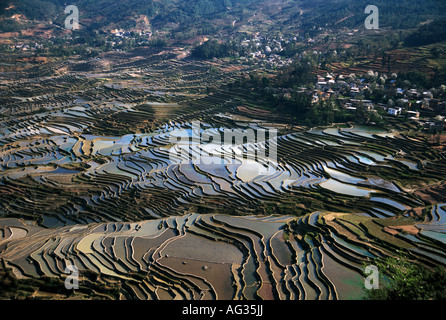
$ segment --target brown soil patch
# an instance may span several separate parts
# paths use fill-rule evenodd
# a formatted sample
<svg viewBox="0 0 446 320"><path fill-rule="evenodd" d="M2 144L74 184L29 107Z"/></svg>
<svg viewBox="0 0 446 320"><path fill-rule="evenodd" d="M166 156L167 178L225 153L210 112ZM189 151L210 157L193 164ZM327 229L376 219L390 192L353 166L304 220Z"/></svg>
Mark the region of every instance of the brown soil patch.
<svg viewBox="0 0 446 320"><path fill-rule="evenodd" d="M34 63L44 63L48 62L48 58L46 57L23 57L25 58L17 59L17 61L18 61Z"/></svg>
<svg viewBox="0 0 446 320"><path fill-rule="evenodd" d="M446 182L442 181L440 183L423 187L418 189L414 191L414 195L415 195L421 198L425 201L427 201L431 203L431 204L442 203L446 202Z"/></svg>
<svg viewBox="0 0 446 320"><path fill-rule="evenodd" d="M326 220L324 221L331 221L346 214L347 213L331 213L329 214L328 214L322 217Z"/></svg>
<svg viewBox="0 0 446 320"><path fill-rule="evenodd" d="M410 216L421 216L423 213L423 209L424 211L425 207L417 207L415 208L411 208L408 212Z"/></svg>
<svg viewBox="0 0 446 320"><path fill-rule="evenodd" d="M386 232L390 232L389 231L398 233L402 231L411 234L415 235L419 233L419 229L412 225L408 225L404 226L394 226L384 227L391 230L385 230Z"/></svg>
<svg viewBox="0 0 446 320"><path fill-rule="evenodd" d="M429 137L428 137L427 141L431 146L433 149L440 150L440 151L445 149L446 143L446 135L444 132L443 134L437 135L432 135Z"/></svg>
<svg viewBox="0 0 446 320"><path fill-rule="evenodd" d="M273 300L274 298L273 292L272 290L273 288L270 282L264 282L258 292L258 295L264 300Z"/></svg>
<svg viewBox="0 0 446 320"><path fill-rule="evenodd" d="M164 257L157 261L161 265L166 266L179 273L181 277L185 277L199 285L200 285L200 281L196 281L193 277L199 277L206 280L207 282L211 283L217 294L217 299L228 300L233 299L234 289L232 286L232 282L227 280L232 278L231 267L231 263L217 263L186 258L178 257L170 257L168 258Z"/></svg>
<svg viewBox="0 0 446 320"><path fill-rule="evenodd" d="M388 233L392 235L396 235L400 232L398 231L388 227L384 227L383 230L383 231Z"/></svg>
<svg viewBox="0 0 446 320"><path fill-rule="evenodd" d="M272 115L270 111L256 108L249 108L242 106L238 106L237 108L240 112L251 115L264 116Z"/></svg>
<svg viewBox="0 0 446 320"><path fill-rule="evenodd" d="M15 37L16 37L20 34L17 32L3 32L5 33L0 33L0 38L4 38L9 39Z"/></svg>

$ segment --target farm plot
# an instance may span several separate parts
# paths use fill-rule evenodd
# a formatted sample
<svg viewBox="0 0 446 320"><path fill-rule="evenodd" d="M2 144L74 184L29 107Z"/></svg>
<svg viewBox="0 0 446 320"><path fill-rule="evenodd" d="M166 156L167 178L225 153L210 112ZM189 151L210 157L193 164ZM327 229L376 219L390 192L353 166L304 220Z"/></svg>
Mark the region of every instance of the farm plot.
<svg viewBox="0 0 446 320"><path fill-rule="evenodd" d="M428 182L442 176L434 172L435 168L444 165L441 157L426 150L420 143L397 136L389 137L361 127L355 128L355 132L368 132L362 137L351 136L350 131L335 128L282 135L258 142L219 143L203 140L197 144L187 145L196 124L192 121L172 122L151 133L127 134L121 136L75 135L53 135L47 138L31 139L9 143L0 149L3 185L5 192L2 200L3 206L9 214L32 217L46 216L45 225L84 223L87 218L94 221L118 221L123 219L140 220L149 217L159 217L178 214L194 207L203 200L208 211L220 206L236 211L243 206L255 207L260 203L273 203L290 194L310 194L315 191L331 199L342 199L345 208L355 201L357 210L374 217L396 216L423 204L417 197L395 184L400 175L409 171ZM412 158L430 162L422 170L408 166L404 157L394 157L401 149ZM201 135L206 130L217 137L230 127L212 127L212 114L201 128ZM258 149L266 150L273 146L277 149L277 158L258 157ZM57 202L47 203L44 195L50 192L61 194ZM337 141L339 145L327 145L326 140ZM14 188L23 190L7 197Z"/></svg>
<svg viewBox="0 0 446 320"><path fill-rule="evenodd" d="M288 216L255 216L239 217L224 215L203 215L195 214L129 223L97 223L48 229L28 225L21 220L13 219L1 219L0 224L16 227L1 226L0 258L19 278L49 276L63 279L66 275L64 271L67 265L75 265L81 273L92 272L108 279L125 283L121 288L121 296L130 299L342 299L360 298L363 293L363 266L376 257L391 256L395 247L405 248L412 258L422 262L431 256L431 261L444 266L444 245L421 231L414 234L412 239L399 231L395 233L385 232L389 228L396 230L408 230L410 225L420 228L414 220L401 221L368 217L363 215L317 211L299 218ZM443 213L434 208L433 220ZM424 228L428 228L430 221L426 221ZM435 230L440 233L444 235L444 230Z"/></svg>
<svg viewBox="0 0 446 320"><path fill-rule="evenodd" d="M208 72L213 63L173 59L159 52L117 61L106 71L98 73L79 71L76 76L34 77L18 83L9 82L1 85L0 97L5 98L0 126L0 269L10 268L19 279L64 279L66 266L73 265L79 269L85 283L100 283L93 291L104 296L125 299L343 299L361 297L363 265L378 257L390 256L401 249L414 260L429 266L445 264L444 207L441 203L429 203L415 192L418 186L432 186L445 179L446 165L444 154L432 148L421 139L409 137L402 131L387 132L373 127L359 126L290 129L287 121L255 106L250 93L242 88L229 92L224 85L241 77L245 67ZM243 139L224 139L227 132L247 134ZM109 287L117 288L114 293L99 291Z"/></svg>

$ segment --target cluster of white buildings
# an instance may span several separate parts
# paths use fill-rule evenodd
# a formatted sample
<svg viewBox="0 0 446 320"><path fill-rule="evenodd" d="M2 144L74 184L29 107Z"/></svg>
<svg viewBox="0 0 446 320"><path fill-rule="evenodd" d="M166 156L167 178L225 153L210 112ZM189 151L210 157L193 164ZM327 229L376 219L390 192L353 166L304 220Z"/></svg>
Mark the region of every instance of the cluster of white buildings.
<svg viewBox="0 0 446 320"><path fill-rule="evenodd" d="M441 101L435 98L433 93L430 90L414 88L408 89L399 88L395 86L396 80L386 78L380 81L376 81L377 77L372 81L366 76L362 78L355 75L336 75L328 73L323 75L319 75L313 93L312 102L317 103L320 99L325 100L334 95L338 98L342 99L344 108L348 110L355 110L360 105L370 111L374 111L378 108L386 111L388 115L397 117L402 116L408 119L415 120L419 120L422 113L428 117L434 117L441 114L446 115L446 101ZM380 88L390 97L387 104L383 103L376 103L375 101L364 99L363 94L366 89L373 91L373 88ZM341 93L349 92L348 94L341 98Z"/></svg>
<svg viewBox="0 0 446 320"><path fill-rule="evenodd" d="M25 51L34 51L39 48L42 48L43 46L43 45L38 43L30 44L26 44L20 43L22 44L16 44L10 45L10 49L20 50Z"/></svg>
<svg viewBox="0 0 446 320"><path fill-rule="evenodd" d="M128 38L132 36L132 32L121 29L112 29L114 30L110 30L110 33L115 36L117 37L124 38ZM137 32L133 32L134 35L138 35L142 37L146 37L148 39L152 36L152 32L148 31L141 31Z"/></svg>
<svg viewBox="0 0 446 320"><path fill-rule="evenodd" d="M260 35L257 35L250 39L243 39L239 45L248 49L248 55L245 57L241 57L240 60L245 61L249 61L253 62L258 63L268 68L277 68L285 66L291 64L293 61L293 59L284 57L279 54L284 50L281 43L289 43L291 40L285 40L281 35L276 38L270 38L264 37ZM297 40L296 36L295 38L296 42Z"/></svg>

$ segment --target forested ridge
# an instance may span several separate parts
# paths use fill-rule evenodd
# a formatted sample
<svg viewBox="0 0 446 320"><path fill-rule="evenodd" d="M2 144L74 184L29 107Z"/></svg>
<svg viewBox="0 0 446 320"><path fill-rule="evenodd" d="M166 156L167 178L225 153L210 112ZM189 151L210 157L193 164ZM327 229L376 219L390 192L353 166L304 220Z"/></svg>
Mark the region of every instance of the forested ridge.
<svg viewBox="0 0 446 320"><path fill-rule="evenodd" d="M158 1L150 0L122 0L118 1L106 0L74 0L69 3L78 6L83 18L95 20L87 27L96 28L104 27L111 23L126 24L129 16L140 15L146 15L154 26L161 27L169 23L183 24L187 25L204 23L218 19L224 19L229 16L244 20L247 11L262 9L262 5L271 5L271 17L276 19L275 23L300 25L303 29L316 30L320 27L355 27L363 24L365 15L364 10L370 1L338 0L325 1L319 0L301 0L277 2L277 6L269 0L258 1L250 0L169 0ZM413 28L428 20L441 17L446 8L446 3L440 0L392 1L376 0L373 4L377 6L380 12L380 27L391 28ZM64 21L65 16L63 10L67 3L62 0L11 0L0 3L0 17L9 17L15 14L22 14L30 20Z"/></svg>

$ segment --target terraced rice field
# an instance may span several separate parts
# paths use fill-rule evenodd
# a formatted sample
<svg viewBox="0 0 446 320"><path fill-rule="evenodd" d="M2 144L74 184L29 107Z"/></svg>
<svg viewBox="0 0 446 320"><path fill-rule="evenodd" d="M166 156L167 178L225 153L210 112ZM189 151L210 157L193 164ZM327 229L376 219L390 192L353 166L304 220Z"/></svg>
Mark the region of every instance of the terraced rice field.
<svg viewBox="0 0 446 320"><path fill-rule="evenodd" d="M408 154L420 148L419 144L401 137L382 135L361 136L351 130L326 130L294 133L280 136L269 142L277 145L277 162L271 162L265 170L254 167L260 163L241 158L219 164L172 162L169 158L169 135L181 129L192 129L188 123L172 122L152 133L107 137L88 135L54 135L44 140L19 142L13 148L3 149L2 196L3 214L21 217L11 226L11 219L2 220L1 258L20 277L64 276L65 266L73 264L81 270L93 271L122 281L122 299L344 299L362 297L362 267L369 259L390 255L396 243L420 259L439 264L445 264L444 237L441 220L445 212L440 205L434 207L424 223L415 225L422 231L414 235L388 235L381 224L389 218L407 214L408 209L424 205L421 201L393 182L370 178L366 171L370 167L396 171L423 170L427 172L439 159L432 157L418 161L420 168L410 168L395 156L404 148ZM222 208L235 207L239 214L261 202L280 202L283 195L315 191L356 203L361 212L351 213L314 212L299 218L291 216L237 216L193 213L195 204L202 202L217 212ZM22 221L37 217L39 224L50 229L28 225ZM87 163L75 170L54 166L55 163L69 165ZM219 156L229 156L222 147ZM54 197L55 190L62 190L60 196ZM99 154L104 161L94 161ZM242 144L230 148L242 149Z"/></svg>
<svg viewBox="0 0 446 320"><path fill-rule="evenodd" d="M417 187L444 181L446 169L445 154L429 149L424 140L405 135L404 131L385 132L379 129L361 126L284 130L286 125L267 115L244 112L250 92L215 89L210 93L203 90L203 81L215 81L204 65L160 61L149 66L144 61L116 66L100 78L91 74L30 80L24 85L6 84L11 97L0 125L0 268L11 268L16 278L66 277L65 268L73 264L84 274L98 273L101 282L119 284L119 297L123 299L351 299L363 296L363 267L377 257L393 256L395 250L403 250L412 258L430 266L445 265L445 204L428 203L413 192ZM256 138L226 143L219 143L227 131L252 132ZM171 69L170 78L175 84L145 75ZM174 93L173 89L179 82L185 84ZM228 81L238 76L225 74ZM143 76L128 76L137 71ZM198 135L200 143L191 143Z"/></svg>
<svg viewBox="0 0 446 320"><path fill-rule="evenodd" d="M327 129L317 134L311 131L282 135L266 141L233 145L209 143L204 142L190 147L192 158L183 156L180 144L172 143L171 135L192 132L192 125L187 121L181 123L172 121L156 131L146 134L129 134L119 137L110 137L91 135L52 135L46 138L23 140L11 143L1 149L1 163L3 170L0 174L4 182L0 187L4 190L3 211L25 218L34 217L39 213L52 217L53 224L63 224L84 223L87 218L97 221L119 221L127 219L158 218L182 213L187 208L202 200L209 202L215 201L226 207L235 207L255 205L260 201L279 201L284 194L312 191L354 198L370 205L364 212L373 217L392 216L411 208L424 205L421 201L393 182L371 177L368 172L386 171L397 176L398 172L423 171L424 175L433 174L437 162L442 160L438 155L422 154L427 158L418 159L413 155L425 148L422 144L400 137L379 136L361 137L348 131ZM273 148L277 149L277 159L255 160L255 150ZM131 218L121 205L133 200L142 204ZM47 204L56 188L61 197L55 202ZM223 128L208 127L207 131L212 131L218 135ZM10 195L11 188L20 188L22 193ZM405 159L411 159L418 167L408 166ZM257 123L257 128L271 129L268 125ZM36 197L27 196L24 188ZM407 157L400 157L401 153L412 154Z"/></svg>
<svg viewBox="0 0 446 320"><path fill-rule="evenodd" d="M379 229L381 220L352 214L316 212L304 217L278 216L263 217L253 216L239 217L224 215L207 215L195 214L129 223L110 222L50 229L28 225L17 219L1 219L1 244L8 243L1 256L19 277L66 276L64 272L67 265L74 265L81 271L89 270L122 281L121 299L140 299L339 299L360 298L362 294L362 265L376 257L392 255L395 240L388 240ZM422 231L416 235L398 235L399 246L405 248L418 259L444 264L444 241L440 220L435 220L434 225L420 226ZM437 219L437 212L444 213L440 205L432 211ZM351 224L356 220L362 221L358 228Z"/></svg>

